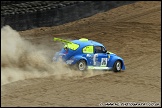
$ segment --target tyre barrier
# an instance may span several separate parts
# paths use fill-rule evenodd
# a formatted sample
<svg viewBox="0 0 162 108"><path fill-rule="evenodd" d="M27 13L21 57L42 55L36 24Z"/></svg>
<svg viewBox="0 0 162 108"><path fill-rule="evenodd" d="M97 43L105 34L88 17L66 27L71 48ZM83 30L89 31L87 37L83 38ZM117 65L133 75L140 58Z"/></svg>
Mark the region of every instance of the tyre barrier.
<svg viewBox="0 0 162 108"><path fill-rule="evenodd" d="M136 1L89 1L43 1L25 1L21 2L3 2L3 6L1 5L1 28L6 25L9 25L14 29L18 31L26 30L35 28L40 27L46 27L55 26L73 21L78 20L82 18L88 17L100 12L103 12L119 6L128 4L136 2ZM6 5L4 5L4 4L8 4Z"/></svg>

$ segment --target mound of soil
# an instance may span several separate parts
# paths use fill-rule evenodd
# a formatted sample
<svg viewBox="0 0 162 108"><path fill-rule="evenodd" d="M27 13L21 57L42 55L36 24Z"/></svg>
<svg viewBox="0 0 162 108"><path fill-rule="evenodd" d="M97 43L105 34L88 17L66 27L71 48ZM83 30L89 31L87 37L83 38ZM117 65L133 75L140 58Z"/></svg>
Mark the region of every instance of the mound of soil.
<svg viewBox="0 0 162 108"><path fill-rule="evenodd" d="M52 54L48 57L52 57L54 50L60 50L56 43L53 41L53 37L58 37L66 39L73 39L86 38L100 42L104 44L108 50L120 56L124 59L126 70L118 73L108 72L97 72L101 74L95 74L84 77L79 78L75 77L64 78L58 79L52 76L43 78L35 78L23 80L18 81L2 85L1 96L1 105L4 106L99 106L100 103L113 102L156 102L161 104L161 1L141 1L133 4L123 6L116 8L109 11L97 14L91 17L68 23L63 25L50 27L45 27L24 31L19 32L20 36L31 42L34 45L40 45L48 47L51 50L48 52Z"/></svg>

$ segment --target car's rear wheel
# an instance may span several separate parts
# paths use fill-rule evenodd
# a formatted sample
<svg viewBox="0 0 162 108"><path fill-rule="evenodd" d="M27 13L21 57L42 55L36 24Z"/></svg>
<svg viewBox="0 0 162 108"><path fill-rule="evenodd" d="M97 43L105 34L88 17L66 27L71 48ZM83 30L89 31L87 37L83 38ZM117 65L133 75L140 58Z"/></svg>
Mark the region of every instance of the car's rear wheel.
<svg viewBox="0 0 162 108"><path fill-rule="evenodd" d="M117 60L114 64L113 69L114 72L118 72L121 71L121 67L122 67L121 61Z"/></svg>
<svg viewBox="0 0 162 108"><path fill-rule="evenodd" d="M79 60L77 64L77 66L78 70L83 71L85 71L87 69L87 65L85 60Z"/></svg>

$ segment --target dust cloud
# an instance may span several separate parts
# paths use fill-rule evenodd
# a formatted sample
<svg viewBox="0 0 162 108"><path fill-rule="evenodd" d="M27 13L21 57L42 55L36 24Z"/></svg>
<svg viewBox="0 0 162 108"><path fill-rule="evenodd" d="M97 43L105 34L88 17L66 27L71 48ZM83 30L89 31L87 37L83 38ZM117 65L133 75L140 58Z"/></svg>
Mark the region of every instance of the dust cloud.
<svg viewBox="0 0 162 108"><path fill-rule="evenodd" d="M68 77L74 76L73 71L65 66L64 65L63 63L58 64L54 63L51 62L52 59L48 57L46 53L47 53L46 49L41 48L37 46L32 45L32 43L31 43L20 36L18 32L14 30L9 26L3 26L5 27L1 28L1 85L20 80L31 78L45 77L50 75L54 75L57 78L62 78L63 75L68 74L65 76L70 76Z"/></svg>
<svg viewBox="0 0 162 108"><path fill-rule="evenodd" d="M44 47L43 45L39 46L34 45L29 41L26 40L22 37L20 35L17 31L12 29L10 26L7 25L2 28L1 29L1 85L2 85L16 81L21 80L29 79L30 78L34 78L45 77L53 75L56 79L67 78L78 78L78 76L83 76L83 73L73 70L69 68L62 62L58 63L54 63L52 62L52 58L49 57L47 53L49 53L49 49L45 48ZM98 75L95 73L95 74L91 71L89 71L89 73L85 75L84 73L84 77L90 77L94 75Z"/></svg>

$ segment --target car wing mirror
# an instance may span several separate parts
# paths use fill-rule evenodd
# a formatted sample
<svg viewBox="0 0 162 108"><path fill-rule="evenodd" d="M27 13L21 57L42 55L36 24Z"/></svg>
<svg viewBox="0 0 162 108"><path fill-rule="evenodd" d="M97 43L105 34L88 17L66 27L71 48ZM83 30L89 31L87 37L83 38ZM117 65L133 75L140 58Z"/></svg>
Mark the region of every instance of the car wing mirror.
<svg viewBox="0 0 162 108"><path fill-rule="evenodd" d="M107 54L110 54L109 51L106 51Z"/></svg>

